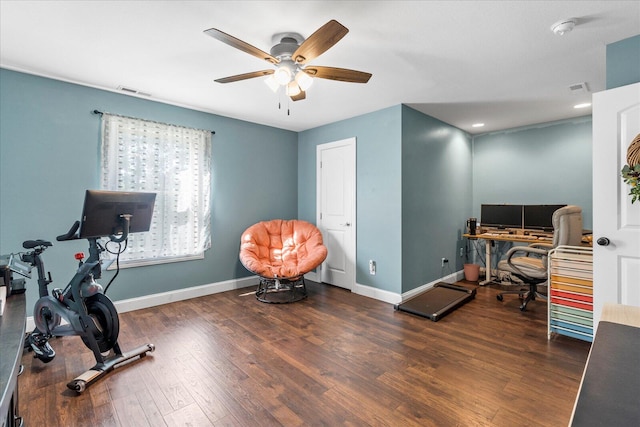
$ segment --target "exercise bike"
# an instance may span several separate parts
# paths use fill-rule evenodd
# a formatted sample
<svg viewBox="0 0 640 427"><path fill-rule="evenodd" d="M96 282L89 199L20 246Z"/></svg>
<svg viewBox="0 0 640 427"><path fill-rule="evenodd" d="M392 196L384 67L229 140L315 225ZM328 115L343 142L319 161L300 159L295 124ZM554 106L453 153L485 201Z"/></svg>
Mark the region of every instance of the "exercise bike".
<svg viewBox="0 0 640 427"><path fill-rule="evenodd" d="M142 358L155 350L154 344L146 344L123 354L117 341L119 333L119 317L113 302L104 294L117 275L117 271L104 290L95 280L101 278L103 260L99 256L106 249L99 241L99 237L87 237L89 244L89 256L85 261L83 253L75 254L79 264L76 273L64 289L55 288L49 295L48 285L52 283L51 274L45 275L44 263L41 255L53 243L43 240L28 240L23 243L23 247L31 251L21 254L21 261L37 269L39 296L34 308L34 322L36 327L25 339L25 349L34 352L34 356L46 364L55 358L55 352L48 341L53 337L78 335L86 346L93 352L96 362L94 366L67 384L69 389L82 393L87 386L126 362L137 357ZM118 216L121 224L119 236L110 235L109 240L119 245L127 240L131 218L131 214L122 214ZM58 242L82 238L77 233L81 223L77 220L67 233L57 237Z"/></svg>

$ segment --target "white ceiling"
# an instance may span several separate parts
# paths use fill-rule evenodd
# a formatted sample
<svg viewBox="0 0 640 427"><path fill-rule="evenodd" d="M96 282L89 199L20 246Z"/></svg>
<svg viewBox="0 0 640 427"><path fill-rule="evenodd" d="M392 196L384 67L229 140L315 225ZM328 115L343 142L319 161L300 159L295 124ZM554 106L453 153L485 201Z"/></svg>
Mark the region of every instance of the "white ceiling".
<svg viewBox="0 0 640 427"><path fill-rule="evenodd" d="M301 131L403 103L468 132L475 134L591 114L591 110L573 110L573 104L590 100L592 93L605 89L606 45L640 33L640 1L208 1L0 1L0 67L114 91L121 85L150 94L149 99L290 130ZM306 37L333 18L351 30L344 38L310 64L355 69L374 74L367 85L316 79L305 99L294 103L270 91L260 78L225 84L214 83L213 79L270 68L270 64L205 35L203 30L214 27L268 52L275 33L296 32ZM579 22L573 31L563 36L554 35L549 28L555 21L574 16ZM573 93L568 86L586 81L591 93ZM485 128L471 128L474 122L486 122Z"/></svg>

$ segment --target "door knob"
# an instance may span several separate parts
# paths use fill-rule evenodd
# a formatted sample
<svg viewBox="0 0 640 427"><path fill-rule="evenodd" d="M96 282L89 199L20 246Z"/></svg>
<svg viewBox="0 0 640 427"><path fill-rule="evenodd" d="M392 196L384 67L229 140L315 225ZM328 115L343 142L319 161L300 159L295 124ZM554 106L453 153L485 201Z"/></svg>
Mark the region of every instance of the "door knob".
<svg viewBox="0 0 640 427"><path fill-rule="evenodd" d="M608 238L604 237L601 237L597 239L597 244L601 246L607 246L610 244L610 240Z"/></svg>
<svg viewBox="0 0 640 427"><path fill-rule="evenodd" d="M343 224L339 224L342 226L348 226L352 225L348 222L347 222Z"/></svg>

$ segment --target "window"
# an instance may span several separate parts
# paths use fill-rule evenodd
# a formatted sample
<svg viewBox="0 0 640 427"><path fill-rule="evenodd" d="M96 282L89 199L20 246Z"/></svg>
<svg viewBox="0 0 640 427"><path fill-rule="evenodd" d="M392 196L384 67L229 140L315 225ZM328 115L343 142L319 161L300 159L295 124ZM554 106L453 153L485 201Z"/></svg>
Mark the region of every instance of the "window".
<svg viewBox="0 0 640 427"><path fill-rule="evenodd" d="M123 267L185 260L204 257L204 251L211 246L210 228L211 154L211 132L103 113L102 118L102 156L101 173L102 189L109 190L153 192L157 193L150 231L146 233L135 233L130 235L127 248L120 258Z"/></svg>

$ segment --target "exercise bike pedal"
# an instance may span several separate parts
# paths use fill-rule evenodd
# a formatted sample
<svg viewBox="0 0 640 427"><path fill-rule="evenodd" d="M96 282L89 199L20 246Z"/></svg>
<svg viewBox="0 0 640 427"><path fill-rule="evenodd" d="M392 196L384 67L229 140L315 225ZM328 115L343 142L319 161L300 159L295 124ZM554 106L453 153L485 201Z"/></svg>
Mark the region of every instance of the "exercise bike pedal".
<svg viewBox="0 0 640 427"><path fill-rule="evenodd" d="M147 353L155 351L155 345L149 343L128 352L125 352L121 354L114 354L106 358L104 362L96 364L94 367L88 370L71 381L66 386L71 390L81 393L92 383L118 367L123 366L129 361L137 357L141 358L146 357Z"/></svg>
<svg viewBox="0 0 640 427"><path fill-rule="evenodd" d="M38 359L44 363L49 363L54 359L56 354L54 349L50 345L47 338L31 333L26 337L24 346L28 352L34 352L34 358Z"/></svg>

